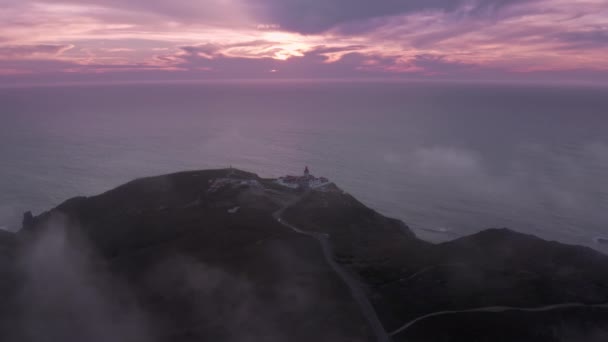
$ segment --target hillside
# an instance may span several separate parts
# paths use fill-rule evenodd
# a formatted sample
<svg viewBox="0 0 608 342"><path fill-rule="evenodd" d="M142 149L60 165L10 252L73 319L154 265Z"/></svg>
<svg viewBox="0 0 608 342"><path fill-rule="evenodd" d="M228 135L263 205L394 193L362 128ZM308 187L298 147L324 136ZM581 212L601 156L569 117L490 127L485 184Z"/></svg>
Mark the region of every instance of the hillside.
<svg viewBox="0 0 608 342"><path fill-rule="evenodd" d="M73 198L51 210L34 217L26 216L23 229L16 235L0 234L0 268L5 306L0 311L0 339L14 341L312 341L604 341L608 334L608 282L608 257L588 248L559 244L505 229L493 229L436 246L418 239L404 223L373 211L331 183L314 189L294 189L244 171L227 169L185 172L136 180L97 196Z"/></svg>

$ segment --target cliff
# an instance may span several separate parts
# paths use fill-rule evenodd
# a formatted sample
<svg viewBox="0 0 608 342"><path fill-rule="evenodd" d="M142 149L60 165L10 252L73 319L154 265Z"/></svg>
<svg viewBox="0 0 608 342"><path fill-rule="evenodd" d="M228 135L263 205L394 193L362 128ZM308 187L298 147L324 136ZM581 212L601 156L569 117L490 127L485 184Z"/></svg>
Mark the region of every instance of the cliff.
<svg viewBox="0 0 608 342"><path fill-rule="evenodd" d="M2 291L8 304L1 310L0 339L15 341L245 341L605 341L608 333L608 262L608 257L590 249L551 242L505 229L492 229L447 243L432 244L419 240L403 222L382 216L332 184L314 189L291 189L248 172L230 169L179 173L136 180L97 196L74 198L37 217L26 216L23 229L16 235L0 235L0 271L4 275Z"/></svg>

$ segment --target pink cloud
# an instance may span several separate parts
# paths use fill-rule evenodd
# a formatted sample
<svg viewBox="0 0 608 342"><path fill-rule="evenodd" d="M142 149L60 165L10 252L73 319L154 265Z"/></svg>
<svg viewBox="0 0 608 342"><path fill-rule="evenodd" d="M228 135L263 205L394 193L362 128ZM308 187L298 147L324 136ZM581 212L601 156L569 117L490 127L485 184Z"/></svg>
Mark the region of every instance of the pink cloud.
<svg viewBox="0 0 608 342"><path fill-rule="evenodd" d="M306 8L298 11L299 2L292 0L269 0L258 2L252 0L210 1L179 0L169 3L159 0L65 0L60 3L48 0L3 0L4 11L0 13L0 73L4 75L37 75L57 79L57 74L133 73L140 76L149 73L169 79L184 77L186 70L199 77L235 78L322 77L403 77L504 79L510 77L528 79L552 74L561 77L595 78L608 73L608 28L605 23L608 16L608 6L604 0L506 0L452 1L442 0L414 1L393 4L354 0L344 7L344 0L310 0Z"/></svg>
<svg viewBox="0 0 608 342"><path fill-rule="evenodd" d="M70 44L57 45L47 44L39 44L37 45L12 45L0 46L0 58L11 58L9 59L18 58L49 57L58 56L69 50L73 48L74 46Z"/></svg>

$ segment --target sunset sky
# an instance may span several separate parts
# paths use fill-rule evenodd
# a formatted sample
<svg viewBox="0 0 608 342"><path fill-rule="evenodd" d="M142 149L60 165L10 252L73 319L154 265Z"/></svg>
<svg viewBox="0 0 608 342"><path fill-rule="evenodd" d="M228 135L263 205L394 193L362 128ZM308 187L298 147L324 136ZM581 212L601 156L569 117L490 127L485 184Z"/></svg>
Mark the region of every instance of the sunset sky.
<svg viewBox="0 0 608 342"><path fill-rule="evenodd" d="M35 83L196 80L215 79L283 79L287 78L499 80L608 82L608 0L247 0L0 0L0 85Z"/></svg>

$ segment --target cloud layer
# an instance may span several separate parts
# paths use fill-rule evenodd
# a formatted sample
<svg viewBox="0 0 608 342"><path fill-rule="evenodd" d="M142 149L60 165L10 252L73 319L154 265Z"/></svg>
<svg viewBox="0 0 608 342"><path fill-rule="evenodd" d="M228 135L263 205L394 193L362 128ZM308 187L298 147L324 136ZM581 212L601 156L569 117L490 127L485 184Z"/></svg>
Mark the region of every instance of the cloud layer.
<svg viewBox="0 0 608 342"><path fill-rule="evenodd" d="M89 81L122 79L137 80L160 80L238 78L414 78L484 80L508 79L523 80L608 81L608 0L443 0L409 1L387 0L373 2L361 0L266 0L154 1L132 0L65 0L61 2L46 0L0 0L0 82L4 85L25 82Z"/></svg>

